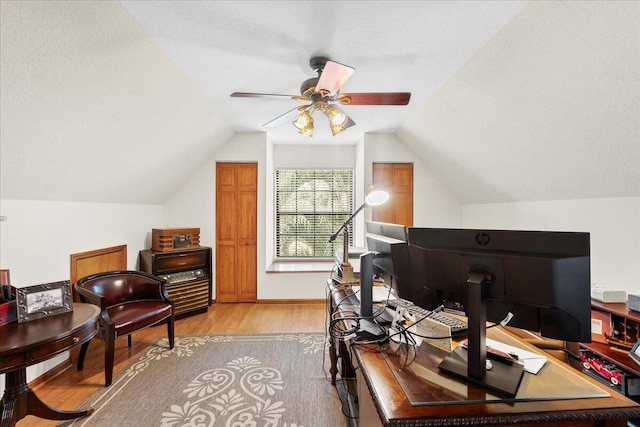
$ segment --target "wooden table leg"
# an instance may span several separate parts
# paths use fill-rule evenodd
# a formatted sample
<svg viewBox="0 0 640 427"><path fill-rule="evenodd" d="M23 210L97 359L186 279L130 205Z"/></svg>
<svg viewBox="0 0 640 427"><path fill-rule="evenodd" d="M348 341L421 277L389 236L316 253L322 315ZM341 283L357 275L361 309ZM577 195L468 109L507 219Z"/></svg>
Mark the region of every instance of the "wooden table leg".
<svg viewBox="0 0 640 427"><path fill-rule="evenodd" d="M0 418L0 427L13 427L17 422L16 415L17 417L17 412L15 412L15 406L17 399L10 400L3 398L0 404L0 413L2 418Z"/></svg>
<svg viewBox="0 0 640 427"><path fill-rule="evenodd" d="M28 415L33 415L41 418L55 420L68 420L89 415L93 412L93 408L77 411L65 411L52 408L40 400L32 389L31 390L26 381L26 367L18 370L5 373L5 382L6 386L3 398L2 397L1 408L2 417L0 421L0 427L14 427L18 421Z"/></svg>
<svg viewBox="0 0 640 427"><path fill-rule="evenodd" d="M336 382L337 372L337 356L334 339L333 337L330 337L330 344L329 348L330 364L331 384L335 386Z"/></svg>

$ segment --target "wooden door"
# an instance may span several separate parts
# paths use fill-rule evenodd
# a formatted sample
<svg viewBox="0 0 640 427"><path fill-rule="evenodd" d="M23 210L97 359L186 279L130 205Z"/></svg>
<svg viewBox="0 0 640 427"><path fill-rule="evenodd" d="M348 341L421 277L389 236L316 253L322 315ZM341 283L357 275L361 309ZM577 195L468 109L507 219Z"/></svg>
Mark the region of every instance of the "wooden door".
<svg viewBox="0 0 640 427"><path fill-rule="evenodd" d="M376 221L399 224L407 226L413 226L413 164L409 163L373 163L372 180L373 185L378 185L387 189L391 192L390 200L384 205L372 208L372 219Z"/></svg>
<svg viewBox="0 0 640 427"><path fill-rule="evenodd" d="M70 281L72 285L80 279L93 274L109 271L127 270L127 245L118 246L94 250L86 252L73 254L71 255L70 270Z"/></svg>
<svg viewBox="0 0 640 427"><path fill-rule="evenodd" d="M257 163L217 163L216 178L216 302L255 302L257 298Z"/></svg>

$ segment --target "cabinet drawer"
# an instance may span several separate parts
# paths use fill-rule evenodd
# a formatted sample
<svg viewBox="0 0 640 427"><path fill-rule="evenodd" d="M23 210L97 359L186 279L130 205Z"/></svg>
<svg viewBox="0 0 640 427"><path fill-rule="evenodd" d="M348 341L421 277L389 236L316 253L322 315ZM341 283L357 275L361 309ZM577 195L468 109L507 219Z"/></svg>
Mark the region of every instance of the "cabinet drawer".
<svg viewBox="0 0 640 427"><path fill-rule="evenodd" d="M12 370L26 364L27 360L24 354L13 354L9 355L0 357L0 372L4 372Z"/></svg>

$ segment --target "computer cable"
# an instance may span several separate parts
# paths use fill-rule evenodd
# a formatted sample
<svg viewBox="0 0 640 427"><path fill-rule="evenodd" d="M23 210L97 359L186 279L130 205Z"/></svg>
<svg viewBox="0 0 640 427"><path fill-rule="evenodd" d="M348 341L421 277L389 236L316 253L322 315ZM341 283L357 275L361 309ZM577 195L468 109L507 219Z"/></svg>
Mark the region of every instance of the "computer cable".
<svg viewBox="0 0 640 427"><path fill-rule="evenodd" d="M347 384L348 379L342 378L336 380L335 388L339 399L341 403L341 410L344 416L349 420L355 420L360 419L358 415L352 416L350 410L344 408L348 408L351 405L349 401L352 399L357 403L357 396L350 392Z"/></svg>
<svg viewBox="0 0 640 427"><path fill-rule="evenodd" d="M355 335L359 327L359 322L360 318L356 315L352 316L342 316L336 317L331 319L328 330L329 335L334 339L344 340L349 339Z"/></svg>
<svg viewBox="0 0 640 427"><path fill-rule="evenodd" d="M455 333L447 336L428 336L422 335L416 332L408 331L409 333L421 338L426 339L444 339L459 338L468 335L467 331L459 333ZM510 321L513 317L513 314L509 312L505 318L501 322L490 325L485 327L485 331L498 326L506 326ZM404 330L409 330L413 326L428 318L432 315L431 313L430 314L406 326L402 325L398 325ZM434 313L442 310L443 306L441 306L432 311Z"/></svg>

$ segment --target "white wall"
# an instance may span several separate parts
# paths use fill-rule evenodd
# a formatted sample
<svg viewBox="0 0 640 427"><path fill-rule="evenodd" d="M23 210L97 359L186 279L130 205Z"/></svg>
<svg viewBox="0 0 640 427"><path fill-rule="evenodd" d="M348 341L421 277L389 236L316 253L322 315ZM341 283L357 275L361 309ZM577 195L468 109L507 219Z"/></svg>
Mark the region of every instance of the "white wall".
<svg viewBox="0 0 640 427"><path fill-rule="evenodd" d="M640 197L593 199L466 205L463 208L463 227L468 228L539 230L544 231L578 231L590 233L591 251L591 282L613 289L625 290L629 293L640 294Z"/></svg>
<svg viewBox="0 0 640 427"><path fill-rule="evenodd" d="M152 228L162 227L164 223L163 205L144 205L9 200L3 198L0 202L0 211L8 220L0 223L0 266L10 270L12 284L20 286L70 279L70 255L76 253L125 244L127 245L128 268L135 269L139 250L150 247L150 234Z"/></svg>
<svg viewBox="0 0 640 427"><path fill-rule="evenodd" d="M365 172L365 189L372 184L372 162L405 162L414 164L414 227L462 227L462 205L443 184L434 177L419 157L397 138L391 134L366 134L364 138ZM369 212L367 219L372 215Z"/></svg>
<svg viewBox="0 0 640 427"><path fill-rule="evenodd" d="M6 221L0 222L0 268L10 270L12 285L23 286L70 279L70 255L91 250L127 244L127 268L136 270L136 263L139 250L150 247L150 229L162 227L164 220L162 205L142 205L33 201L0 199L0 214L7 217ZM65 353L43 363L29 367L27 371L27 380L30 381L68 358ZM4 385L3 379L0 392Z"/></svg>

